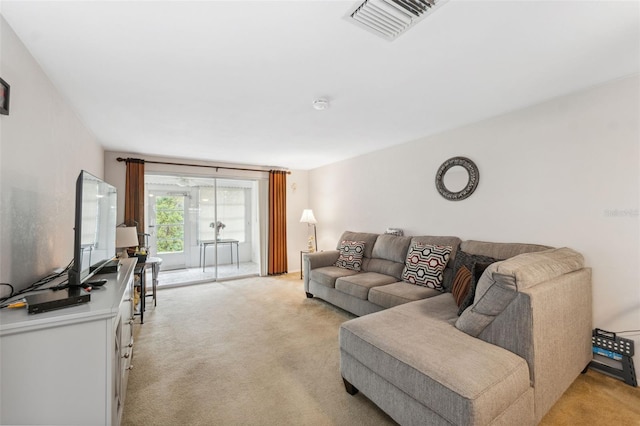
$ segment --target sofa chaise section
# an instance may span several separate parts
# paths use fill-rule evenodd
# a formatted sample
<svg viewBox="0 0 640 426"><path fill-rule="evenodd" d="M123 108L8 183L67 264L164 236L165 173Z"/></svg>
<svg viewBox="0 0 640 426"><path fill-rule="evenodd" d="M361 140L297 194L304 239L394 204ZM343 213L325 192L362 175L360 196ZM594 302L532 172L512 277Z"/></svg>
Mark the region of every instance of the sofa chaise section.
<svg viewBox="0 0 640 426"><path fill-rule="evenodd" d="M533 420L533 393L529 381L529 371L525 359L499 346L490 345L455 328L458 308L451 294L447 294L400 306L353 320L344 324L340 331L341 369L344 380L354 385L401 424L457 424L461 425L488 424L498 417L507 419L519 418L519 424L531 424ZM380 384L395 387L396 397L389 399L387 393L378 391Z"/></svg>

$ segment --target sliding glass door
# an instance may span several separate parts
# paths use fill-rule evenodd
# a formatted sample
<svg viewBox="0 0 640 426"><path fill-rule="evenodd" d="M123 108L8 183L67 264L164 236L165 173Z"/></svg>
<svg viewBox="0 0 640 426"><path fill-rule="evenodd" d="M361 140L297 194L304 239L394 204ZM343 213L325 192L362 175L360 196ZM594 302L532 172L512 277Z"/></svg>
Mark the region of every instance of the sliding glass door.
<svg viewBox="0 0 640 426"><path fill-rule="evenodd" d="M260 268L258 201L258 182L251 180L212 178L147 174L145 178L148 196L148 206L152 251L163 259L162 271L174 271L185 270L185 281L205 281L259 274Z"/></svg>

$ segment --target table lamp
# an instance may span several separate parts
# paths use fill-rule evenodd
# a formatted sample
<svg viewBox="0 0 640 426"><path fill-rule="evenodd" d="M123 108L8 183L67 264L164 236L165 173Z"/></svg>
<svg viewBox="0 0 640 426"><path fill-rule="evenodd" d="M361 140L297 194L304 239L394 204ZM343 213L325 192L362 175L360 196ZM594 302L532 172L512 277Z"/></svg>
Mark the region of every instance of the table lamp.
<svg viewBox="0 0 640 426"><path fill-rule="evenodd" d="M124 249L119 256L121 258L128 258L127 248L139 246L139 243L137 229L136 227L116 227L116 249Z"/></svg>

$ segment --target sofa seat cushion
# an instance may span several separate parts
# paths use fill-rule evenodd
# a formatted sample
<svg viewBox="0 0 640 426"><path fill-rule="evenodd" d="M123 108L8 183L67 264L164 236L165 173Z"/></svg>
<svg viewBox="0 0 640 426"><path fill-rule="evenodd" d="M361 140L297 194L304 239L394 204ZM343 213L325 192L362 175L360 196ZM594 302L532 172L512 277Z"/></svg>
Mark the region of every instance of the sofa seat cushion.
<svg viewBox="0 0 640 426"><path fill-rule="evenodd" d="M431 288L415 285L404 282L396 282L388 285L374 287L369 291L368 300L375 304L386 308L390 308L401 304L433 297L438 295L442 295L442 292Z"/></svg>
<svg viewBox="0 0 640 426"><path fill-rule="evenodd" d="M364 272L357 274L338 278L335 284L335 288L340 291L363 300L368 300L368 296L370 289L378 286L382 286L397 281L394 277L374 272Z"/></svg>
<svg viewBox="0 0 640 426"><path fill-rule="evenodd" d="M324 267L318 268L311 270L309 276L310 280L314 281L319 284L329 288L335 288L335 283L337 278L358 274L358 272L349 269L341 268L334 266L328 266Z"/></svg>
<svg viewBox="0 0 640 426"><path fill-rule="evenodd" d="M524 359L507 350L467 335L454 327L458 308L451 293L447 293L421 301L416 301L344 322L340 329L340 350L452 424L488 424L530 389L528 365ZM342 365L343 374L349 376L348 365Z"/></svg>

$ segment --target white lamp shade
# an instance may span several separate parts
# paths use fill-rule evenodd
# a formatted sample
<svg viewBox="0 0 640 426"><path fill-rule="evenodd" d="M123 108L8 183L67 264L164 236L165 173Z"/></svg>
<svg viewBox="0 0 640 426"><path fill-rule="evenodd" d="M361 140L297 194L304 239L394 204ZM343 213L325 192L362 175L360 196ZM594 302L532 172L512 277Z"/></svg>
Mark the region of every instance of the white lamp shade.
<svg viewBox="0 0 640 426"><path fill-rule="evenodd" d="M300 221L301 223L316 224L317 222L316 218L314 216L312 209L304 209Z"/></svg>
<svg viewBox="0 0 640 426"><path fill-rule="evenodd" d="M139 245L138 236L136 227L116 227L116 247L119 248L135 247Z"/></svg>

